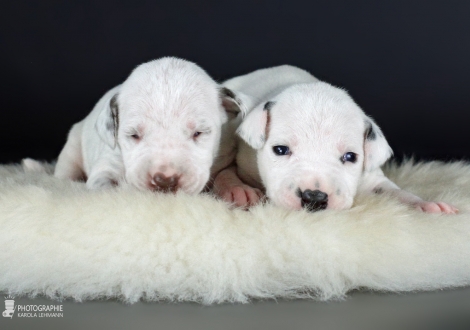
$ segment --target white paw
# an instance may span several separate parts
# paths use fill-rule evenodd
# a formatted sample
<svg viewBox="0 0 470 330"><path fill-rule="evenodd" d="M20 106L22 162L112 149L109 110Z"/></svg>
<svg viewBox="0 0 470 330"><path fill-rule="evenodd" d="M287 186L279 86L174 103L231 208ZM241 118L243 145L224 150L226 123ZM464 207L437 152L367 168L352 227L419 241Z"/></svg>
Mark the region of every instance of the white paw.
<svg viewBox="0 0 470 330"><path fill-rule="evenodd" d="M40 162L30 158L24 158L21 163L24 171L26 172L37 173L47 173L47 170L44 164Z"/></svg>
<svg viewBox="0 0 470 330"><path fill-rule="evenodd" d="M441 213L448 214L456 214L460 211L457 208L449 204L442 202L434 202L420 201L413 204L417 209L422 211L426 213L432 213L437 214Z"/></svg>
<svg viewBox="0 0 470 330"><path fill-rule="evenodd" d="M119 184L116 180L106 177L96 177L92 179L88 179L86 183L87 188L91 190L99 190L110 189L115 187Z"/></svg>

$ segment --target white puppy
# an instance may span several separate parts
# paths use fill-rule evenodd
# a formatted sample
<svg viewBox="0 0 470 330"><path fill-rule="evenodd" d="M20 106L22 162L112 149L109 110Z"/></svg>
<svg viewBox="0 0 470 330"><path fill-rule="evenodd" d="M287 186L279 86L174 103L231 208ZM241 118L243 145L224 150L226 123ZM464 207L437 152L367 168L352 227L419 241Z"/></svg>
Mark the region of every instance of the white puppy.
<svg viewBox="0 0 470 330"><path fill-rule="evenodd" d="M229 80L224 85L254 97L257 101L238 129L240 140L236 159L238 175L245 183L238 181L233 167L222 171L216 180L217 191L223 198L240 206L256 203L261 189L273 203L291 209L305 208L310 211L325 209L346 209L351 207L357 192L381 193L386 191L396 195L401 201L412 205L426 212L441 213L455 213L457 209L445 203L428 202L408 192L402 190L385 177L380 167L391 157L392 151L379 127L361 109L345 91L318 80L307 72L293 66L280 66L261 70Z"/></svg>
<svg viewBox="0 0 470 330"><path fill-rule="evenodd" d="M92 189L107 187L126 182L138 188L172 192L179 190L192 194L202 191L209 179L211 172L216 173L233 160L234 152L229 149L219 153L222 125L235 113L240 111L240 99L231 91L212 80L206 72L194 63L175 58L162 58L138 66L131 74L124 83L108 91L98 102L91 113L83 120L73 126L68 136L68 140L59 156L54 173L55 177L76 180L84 179L88 187Z"/></svg>

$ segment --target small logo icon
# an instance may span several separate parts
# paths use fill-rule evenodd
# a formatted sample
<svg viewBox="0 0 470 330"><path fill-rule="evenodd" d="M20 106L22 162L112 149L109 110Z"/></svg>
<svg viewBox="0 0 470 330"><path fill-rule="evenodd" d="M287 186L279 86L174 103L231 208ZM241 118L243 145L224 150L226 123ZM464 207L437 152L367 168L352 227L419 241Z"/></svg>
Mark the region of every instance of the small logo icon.
<svg viewBox="0 0 470 330"><path fill-rule="evenodd" d="M12 318L15 310L14 302L15 304L14 297L10 296L6 296L8 297L5 297L5 311L2 313L3 317L8 317Z"/></svg>

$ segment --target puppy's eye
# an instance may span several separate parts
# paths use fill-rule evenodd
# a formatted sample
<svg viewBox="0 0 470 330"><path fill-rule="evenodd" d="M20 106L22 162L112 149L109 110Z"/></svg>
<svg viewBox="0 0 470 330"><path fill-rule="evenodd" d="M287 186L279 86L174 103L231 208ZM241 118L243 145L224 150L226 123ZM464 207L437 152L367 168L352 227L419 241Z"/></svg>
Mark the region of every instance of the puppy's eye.
<svg viewBox="0 0 470 330"><path fill-rule="evenodd" d="M291 153L289 147L287 146L277 145L279 146L275 146L272 148L274 153L277 155L283 156L284 155L290 155Z"/></svg>
<svg viewBox="0 0 470 330"><path fill-rule="evenodd" d="M140 138L141 138L139 134L135 133L129 136L131 137L131 138L136 141L140 140Z"/></svg>
<svg viewBox="0 0 470 330"><path fill-rule="evenodd" d="M353 152L347 152L341 157L341 161L343 164L347 162L350 162L355 163L357 160L357 154Z"/></svg>
<svg viewBox="0 0 470 330"><path fill-rule="evenodd" d="M198 131L193 134L193 138L195 139L203 133Z"/></svg>

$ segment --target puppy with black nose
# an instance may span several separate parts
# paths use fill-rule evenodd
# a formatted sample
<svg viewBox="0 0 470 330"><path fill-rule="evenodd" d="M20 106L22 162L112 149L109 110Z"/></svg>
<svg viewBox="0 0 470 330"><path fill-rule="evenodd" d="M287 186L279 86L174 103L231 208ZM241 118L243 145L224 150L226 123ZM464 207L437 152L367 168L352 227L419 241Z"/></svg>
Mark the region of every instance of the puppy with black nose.
<svg viewBox="0 0 470 330"><path fill-rule="evenodd" d="M383 175L381 167L392 155L392 151L379 127L361 109L345 91L318 80L307 72L293 66L281 66L262 70L228 80L224 85L254 97L258 101L243 120L237 131L240 138L236 160L237 170L224 170L216 180L220 196L241 206L250 198L250 204L256 203L257 191L262 190L273 203L291 209L304 209L311 211L330 209L347 209L352 206L355 195L359 192L379 193L387 191L395 195L400 200L426 212L437 213L453 213L457 211L453 206L440 202L429 202L401 189ZM232 192L236 189L245 191L240 201ZM236 180L238 175L243 182Z"/></svg>
<svg viewBox="0 0 470 330"><path fill-rule="evenodd" d="M222 126L240 110L241 98L237 97L233 91L216 83L205 71L195 64L181 59L168 57L148 62L138 66L123 83L107 92L98 102L90 114L84 119L72 127L65 145L58 158L54 176L74 180L84 179L89 189L96 189L110 187L125 181L138 188L168 192L183 191L190 194L201 193L212 174L216 173L234 158L233 152L220 150Z"/></svg>

